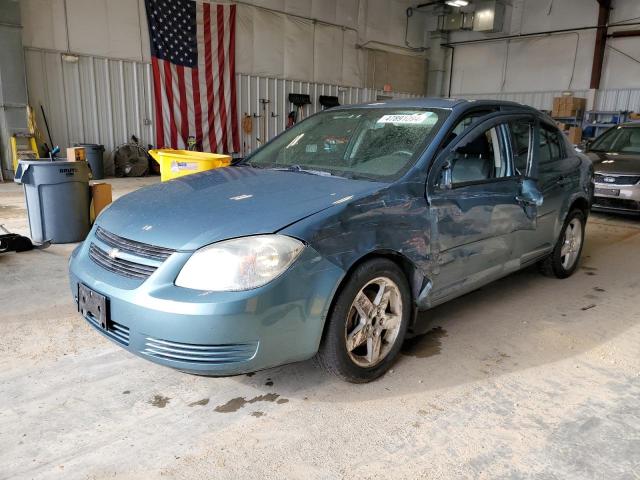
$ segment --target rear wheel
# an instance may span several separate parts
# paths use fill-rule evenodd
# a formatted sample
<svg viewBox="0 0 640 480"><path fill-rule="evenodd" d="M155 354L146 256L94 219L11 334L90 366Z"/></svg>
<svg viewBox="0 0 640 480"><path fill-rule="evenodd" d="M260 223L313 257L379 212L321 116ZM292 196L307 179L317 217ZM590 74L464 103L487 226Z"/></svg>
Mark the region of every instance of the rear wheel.
<svg viewBox="0 0 640 480"><path fill-rule="evenodd" d="M411 307L411 297L409 287L403 272L396 264L386 259L373 259L357 267L338 295L328 318L325 334L317 356L319 363L327 370L345 380L356 383L368 382L380 376L388 370L399 353L408 326Z"/></svg>
<svg viewBox="0 0 640 480"><path fill-rule="evenodd" d="M562 233L553 251L541 264L541 270L545 275L558 278L566 278L573 274L577 268L583 245L586 219L584 213L577 209L570 212L564 224Z"/></svg>

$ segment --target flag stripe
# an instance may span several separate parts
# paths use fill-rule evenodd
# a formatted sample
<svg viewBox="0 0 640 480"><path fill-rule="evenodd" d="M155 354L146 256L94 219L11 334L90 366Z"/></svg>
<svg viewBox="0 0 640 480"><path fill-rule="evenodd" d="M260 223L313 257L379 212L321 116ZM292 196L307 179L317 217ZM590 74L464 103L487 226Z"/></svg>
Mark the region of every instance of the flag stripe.
<svg viewBox="0 0 640 480"><path fill-rule="evenodd" d="M160 83L162 120L164 125L164 135L160 147L166 147L170 146L170 111L171 109L168 102L168 97L166 93L165 60L159 60Z"/></svg>
<svg viewBox="0 0 640 480"><path fill-rule="evenodd" d="M232 151L237 152L240 150L239 130L238 124L237 101L236 90L235 86L236 82L235 67L235 36L236 14L236 7L234 6L230 9L229 18L230 31L229 36L229 67L230 87L231 117L230 121L232 136Z"/></svg>
<svg viewBox="0 0 640 480"><path fill-rule="evenodd" d="M200 94L199 73L200 69L192 69L192 79L191 77L193 94L194 116L194 121L195 133L196 141L198 145L202 146L203 139L202 122L202 114Z"/></svg>
<svg viewBox="0 0 640 480"><path fill-rule="evenodd" d="M215 150L217 146L214 124L214 93L213 78L211 74L213 67L211 41L212 36L211 31L211 5L207 3L203 5L203 14L205 58L205 66L207 97L207 120L206 122L208 133L210 149Z"/></svg>
<svg viewBox="0 0 640 480"><path fill-rule="evenodd" d="M177 129L174 110L174 95L172 81L171 63L167 61L164 61L164 85L165 83L164 96L166 98L169 105L168 111L169 115L170 137L169 146L172 148L176 148L177 142Z"/></svg>
<svg viewBox="0 0 640 480"><path fill-rule="evenodd" d="M224 24L224 9L223 5L217 5L218 44L217 46L218 64L218 76L219 80L218 91L218 97L221 132L221 142L226 151L227 148L227 127L226 129L227 118L225 100L225 48L224 35L225 31Z"/></svg>
<svg viewBox="0 0 640 480"><path fill-rule="evenodd" d="M164 146L164 129L162 113L162 108L158 107L162 105L162 86L160 78L160 71L158 63L159 61L156 57L152 57L153 86L154 92L155 114L156 140L156 145L159 147Z"/></svg>
<svg viewBox="0 0 640 480"><path fill-rule="evenodd" d="M202 2L196 2L196 8L198 21L198 25L202 25L197 30L198 69L198 87L200 98L200 107L199 109L201 121L197 123L201 131L201 139L203 151L210 151L215 147L210 144L208 118L209 118L208 111L208 96L206 76L207 70L205 56L205 36L204 7Z"/></svg>
<svg viewBox="0 0 640 480"><path fill-rule="evenodd" d="M214 108L216 113L212 119L212 127L215 133L216 143L215 148L219 151L218 147L220 144L222 129L221 129L218 103L217 96L219 92L219 83L220 79L218 67L218 38L217 31L218 27L217 16L217 9L214 11L212 7L211 14L211 24L215 29L215 34L211 35L209 44L211 53L212 68L207 70L207 76L211 76L212 80L213 96L213 101L212 108Z"/></svg>
<svg viewBox="0 0 640 480"><path fill-rule="evenodd" d="M187 96L185 82L185 70L183 65L176 66L178 83L179 99L180 123L180 131L182 144L186 145L189 134L189 123L187 107Z"/></svg>
<svg viewBox="0 0 640 480"><path fill-rule="evenodd" d="M231 107L230 102L231 97L230 94L230 90L231 80L229 76L230 71L229 66L229 55L225 53L223 65L224 65L224 75L225 93L224 100L225 110L224 128L227 135L225 135L225 147L229 152L232 148L232 138L230 134ZM224 28L224 44L227 49L230 41L230 28ZM229 25L229 19L230 9L224 9L224 24Z"/></svg>
<svg viewBox="0 0 640 480"><path fill-rule="evenodd" d="M184 140L185 144L188 144L188 140L191 136L195 138L195 121L194 102L192 80L192 69L185 69L183 73L185 92L185 101L187 121L187 134Z"/></svg>

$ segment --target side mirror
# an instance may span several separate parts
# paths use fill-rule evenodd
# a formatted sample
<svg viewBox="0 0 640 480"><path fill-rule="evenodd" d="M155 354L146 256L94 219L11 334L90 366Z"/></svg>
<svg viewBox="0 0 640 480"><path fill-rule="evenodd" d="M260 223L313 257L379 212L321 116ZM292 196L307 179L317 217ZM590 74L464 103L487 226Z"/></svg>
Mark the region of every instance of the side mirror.
<svg viewBox="0 0 640 480"><path fill-rule="evenodd" d="M593 143L594 139L590 139L585 142L583 149L584 152L588 152L590 149Z"/></svg>

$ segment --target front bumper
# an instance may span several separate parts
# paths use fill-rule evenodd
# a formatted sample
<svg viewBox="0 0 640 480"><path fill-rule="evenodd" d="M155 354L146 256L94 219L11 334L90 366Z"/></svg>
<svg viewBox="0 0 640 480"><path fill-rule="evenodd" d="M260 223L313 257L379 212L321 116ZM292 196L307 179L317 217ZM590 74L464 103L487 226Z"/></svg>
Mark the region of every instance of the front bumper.
<svg viewBox="0 0 640 480"><path fill-rule="evenodd" d="M70 260L70 286L76 302L79 282L108 298L109 322L104 330L93 317L85 319L98 331L125 349L150 361L191 373L218 376L240 374L310 358L317 352L325 320L332 298L344 272L321 256L312 247L307 247L289 270L269 284L256 289L242 292L206 292L177 287L173 283L178 273L191 254L187 252L176 252L166 260L144 281L125 277L104 269L88 257L91 243L101 246L92 230L85 242L74 252Z"/></svg>
<svg viewBox="0 0 640 480"><path fill-rule="evenodd" d="M595 190L594 201L591 210L618 213L623 213L640 214L640 184L628 185L622 185L606 183L595 183ZM614 193L618 191L618 196Z"/></svg>

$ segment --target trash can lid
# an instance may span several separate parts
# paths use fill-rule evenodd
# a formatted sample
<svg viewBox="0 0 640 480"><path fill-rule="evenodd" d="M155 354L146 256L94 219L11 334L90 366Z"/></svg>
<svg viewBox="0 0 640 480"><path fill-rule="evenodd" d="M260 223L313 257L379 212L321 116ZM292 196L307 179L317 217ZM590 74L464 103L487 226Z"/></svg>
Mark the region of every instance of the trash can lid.
<svg viewBox="0 0 640 480"><path fill-rule="evenodd" d="M71 165L83 164L87 162L85 162L62 160L51 161L50 159L44 158L43 159L27 160L19 160L19 164L26 166L33 166L51 167L49 168Z"/></svg>
<svg viewBox="0 0 640 480"><path fill-rule="evenodd" d="M104 150L104 145L100 144L90 143L75 143L74 146L78 147L82 147L95 149L99 149Z"/></svg>

